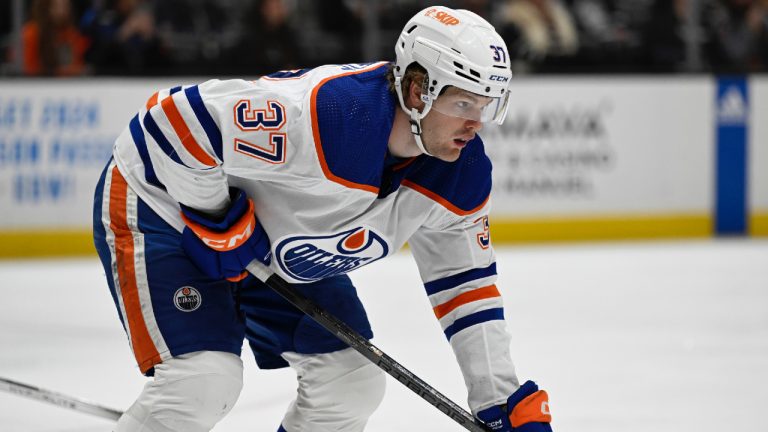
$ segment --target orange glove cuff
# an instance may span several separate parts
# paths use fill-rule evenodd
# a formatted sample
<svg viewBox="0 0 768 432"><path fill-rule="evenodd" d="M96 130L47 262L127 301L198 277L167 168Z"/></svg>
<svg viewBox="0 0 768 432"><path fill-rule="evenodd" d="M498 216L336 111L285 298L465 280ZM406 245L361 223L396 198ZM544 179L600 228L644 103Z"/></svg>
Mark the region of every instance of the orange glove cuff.
<svg viewBox="0 0 768 432"><path fill-rule="evenodd" d="M549 407L548 394L543 390L539 390L519 402L514 408L509 417L512 427L516 428L524 424L532 422L550 423L552 419L550 414Z"/></svg>

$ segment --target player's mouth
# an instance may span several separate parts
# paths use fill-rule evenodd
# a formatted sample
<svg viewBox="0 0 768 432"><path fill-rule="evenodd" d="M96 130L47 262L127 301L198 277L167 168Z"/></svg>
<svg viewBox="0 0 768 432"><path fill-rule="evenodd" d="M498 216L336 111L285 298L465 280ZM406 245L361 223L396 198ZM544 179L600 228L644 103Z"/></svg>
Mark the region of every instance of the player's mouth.
<svg viewBox="0 0 768 432"><path fill-rule="evenodd" d="M453 143L457 146L461 148L465 147L467 144L474 137L462 137L458 138L454 138Z"/></svg>

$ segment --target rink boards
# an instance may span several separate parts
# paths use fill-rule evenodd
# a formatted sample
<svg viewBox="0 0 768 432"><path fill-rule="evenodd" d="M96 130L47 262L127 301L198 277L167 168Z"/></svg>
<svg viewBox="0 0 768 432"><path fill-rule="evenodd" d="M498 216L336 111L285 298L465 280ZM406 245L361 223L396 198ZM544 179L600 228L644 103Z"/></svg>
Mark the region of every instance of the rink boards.
<svg viewBox="0 0 768 432"><path fill-rule="evenodd" d="M515 81L509 114L502 127L488 126L481 132L494 165L492 236L499 243L642 238L705 237L719 234L768 236L768 77L718 78L702 76L620 77L526 77ZM90 224L93 189L114 140L140 106L156 89L204 81L190 78L156 80L150 79L90 79L72 80L0 80L0 257L79 254L91 253Z"/></svg>

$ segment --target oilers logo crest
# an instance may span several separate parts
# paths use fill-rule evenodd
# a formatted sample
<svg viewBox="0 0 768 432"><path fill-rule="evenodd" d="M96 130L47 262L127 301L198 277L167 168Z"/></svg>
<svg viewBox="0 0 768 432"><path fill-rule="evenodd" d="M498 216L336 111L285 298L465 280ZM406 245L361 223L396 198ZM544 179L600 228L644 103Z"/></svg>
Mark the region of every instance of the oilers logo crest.
<svg viewBox="0 0 768 432"><path fill-rule="evenodd" d="M346 273L384 257L388 255L389 247L384 239L368 227L358 227L353 229L336 234L325 236L308 236L288 237L279 241L275 249L277 261L283 272L288 276L298 281L305 282L310 282Z"/></svg>
<svg viewBox="0 0 768 432"><path fill-rule="evenodd" d="M202 302L202 298L199 291L193 287L189 286L185 286L178 289L174 294L174 303L177 309L183 312L191 312L197 310L200 306Z"/></svg>

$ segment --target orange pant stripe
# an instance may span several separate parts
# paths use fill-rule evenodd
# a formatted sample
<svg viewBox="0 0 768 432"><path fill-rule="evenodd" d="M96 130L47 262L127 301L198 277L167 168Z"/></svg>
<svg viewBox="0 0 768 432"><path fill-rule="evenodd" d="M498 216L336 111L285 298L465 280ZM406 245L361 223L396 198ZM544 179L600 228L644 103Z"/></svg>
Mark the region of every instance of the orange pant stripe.
<svg viewBox="0 0 768 432"><path fill-rule="evenodd" d="M127 196L128 192L127 183L115 166L112 172L109 203L110 221L110 228L115 235L115 253L120 291L126 314L125 319L135 357L143 373L162 360L148 330L142 312L135 273L134 252L134 239L127 220Z"/></svg>

